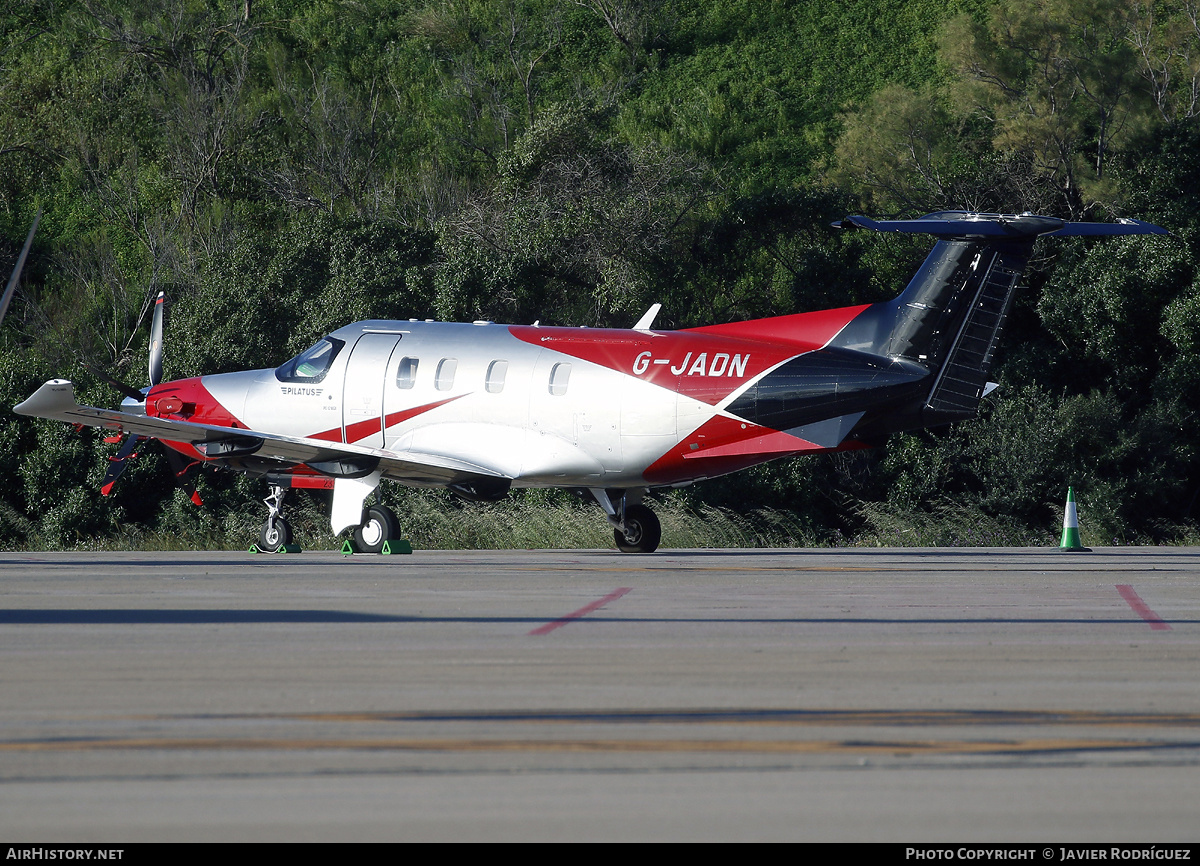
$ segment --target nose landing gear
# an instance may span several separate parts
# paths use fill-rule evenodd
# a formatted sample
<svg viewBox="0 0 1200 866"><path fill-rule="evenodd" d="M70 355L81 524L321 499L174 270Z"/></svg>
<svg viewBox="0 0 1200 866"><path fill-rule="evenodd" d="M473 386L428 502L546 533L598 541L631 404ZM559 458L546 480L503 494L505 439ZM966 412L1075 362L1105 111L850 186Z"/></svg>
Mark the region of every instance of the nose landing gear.
<svg viewBox="0 0 1200 866"><path fill-rule="evenodd" d="M291 544L293 539L292 527L282 515L282 508L287 488L271 484L269 488L269 496L263 501L268 507L268 516L260 531L258 548L265 552L274 553Z"/></svg>

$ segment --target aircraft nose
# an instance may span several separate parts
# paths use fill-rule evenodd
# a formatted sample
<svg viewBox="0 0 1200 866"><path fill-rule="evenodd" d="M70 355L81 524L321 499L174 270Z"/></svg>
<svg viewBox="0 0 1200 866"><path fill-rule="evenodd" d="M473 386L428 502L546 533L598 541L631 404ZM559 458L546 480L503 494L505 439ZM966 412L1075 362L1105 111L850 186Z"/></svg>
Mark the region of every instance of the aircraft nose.
<svg viewBox="0 0 1200 866"><path fill-rule="evenodd" d="M150 389L146 399L146 414L150 416L227 427L242 427L233 416L211 393L204 385L200 376L161 384Z"/></svg>

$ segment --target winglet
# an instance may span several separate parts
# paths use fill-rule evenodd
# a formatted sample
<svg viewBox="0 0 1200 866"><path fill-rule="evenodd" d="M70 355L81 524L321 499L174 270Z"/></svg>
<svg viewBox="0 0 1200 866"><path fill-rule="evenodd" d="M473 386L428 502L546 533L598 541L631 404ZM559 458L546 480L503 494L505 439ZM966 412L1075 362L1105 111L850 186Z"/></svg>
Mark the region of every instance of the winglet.
<svg viewBox="0 0 1200 866"><path fill-rule="evenodd" d="M77 408L73 385L69 380L53 379L40 386L36 392L24 401L14 407L15 413L36 417L58 419L63 412Z"/></svg>

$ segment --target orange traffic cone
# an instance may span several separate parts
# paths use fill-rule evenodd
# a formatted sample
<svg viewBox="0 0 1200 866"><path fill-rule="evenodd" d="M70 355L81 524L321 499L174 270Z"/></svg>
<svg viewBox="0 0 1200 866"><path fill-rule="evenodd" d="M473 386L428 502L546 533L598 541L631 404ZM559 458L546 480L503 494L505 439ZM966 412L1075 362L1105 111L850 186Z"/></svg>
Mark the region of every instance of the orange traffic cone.
<svg viewBox="0 0 1200 866"><path fill-rule="evenodd" d="M1069 487L1064 515L1063 530L1059 548L1059 552L1090 552L1090 548L1084 547L1081 542L1078 526L1078 521L1076 505L1073 493L1073 488Z"/></svg>

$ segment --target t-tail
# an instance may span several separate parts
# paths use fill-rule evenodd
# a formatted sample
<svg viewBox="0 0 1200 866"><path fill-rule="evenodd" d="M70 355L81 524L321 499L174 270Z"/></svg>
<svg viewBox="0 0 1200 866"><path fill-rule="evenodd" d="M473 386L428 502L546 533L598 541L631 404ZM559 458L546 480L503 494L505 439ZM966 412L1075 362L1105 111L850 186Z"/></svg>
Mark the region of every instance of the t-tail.
<svg viewBox="0 0 1200 866"><path fill-rule="evenodd" d="M901 430L936 426L974 416L987 384L987 377L1014 293L1038 237L1096 236L1166 234L1165 229L1143 222L1125 219L1116 223L1071 223L1060 219L1029 214L1013 215L942 212L911 220L877 221L859 216L848 217L836 226L880 231L930 234L940 239L903 293L891 301L871 305L847 325L826 347L832 351L842 350L886 358L899 368L912 371L913 390L900 399L889 414L868 413L855 430L856 438L870 438Z"/></svg>

